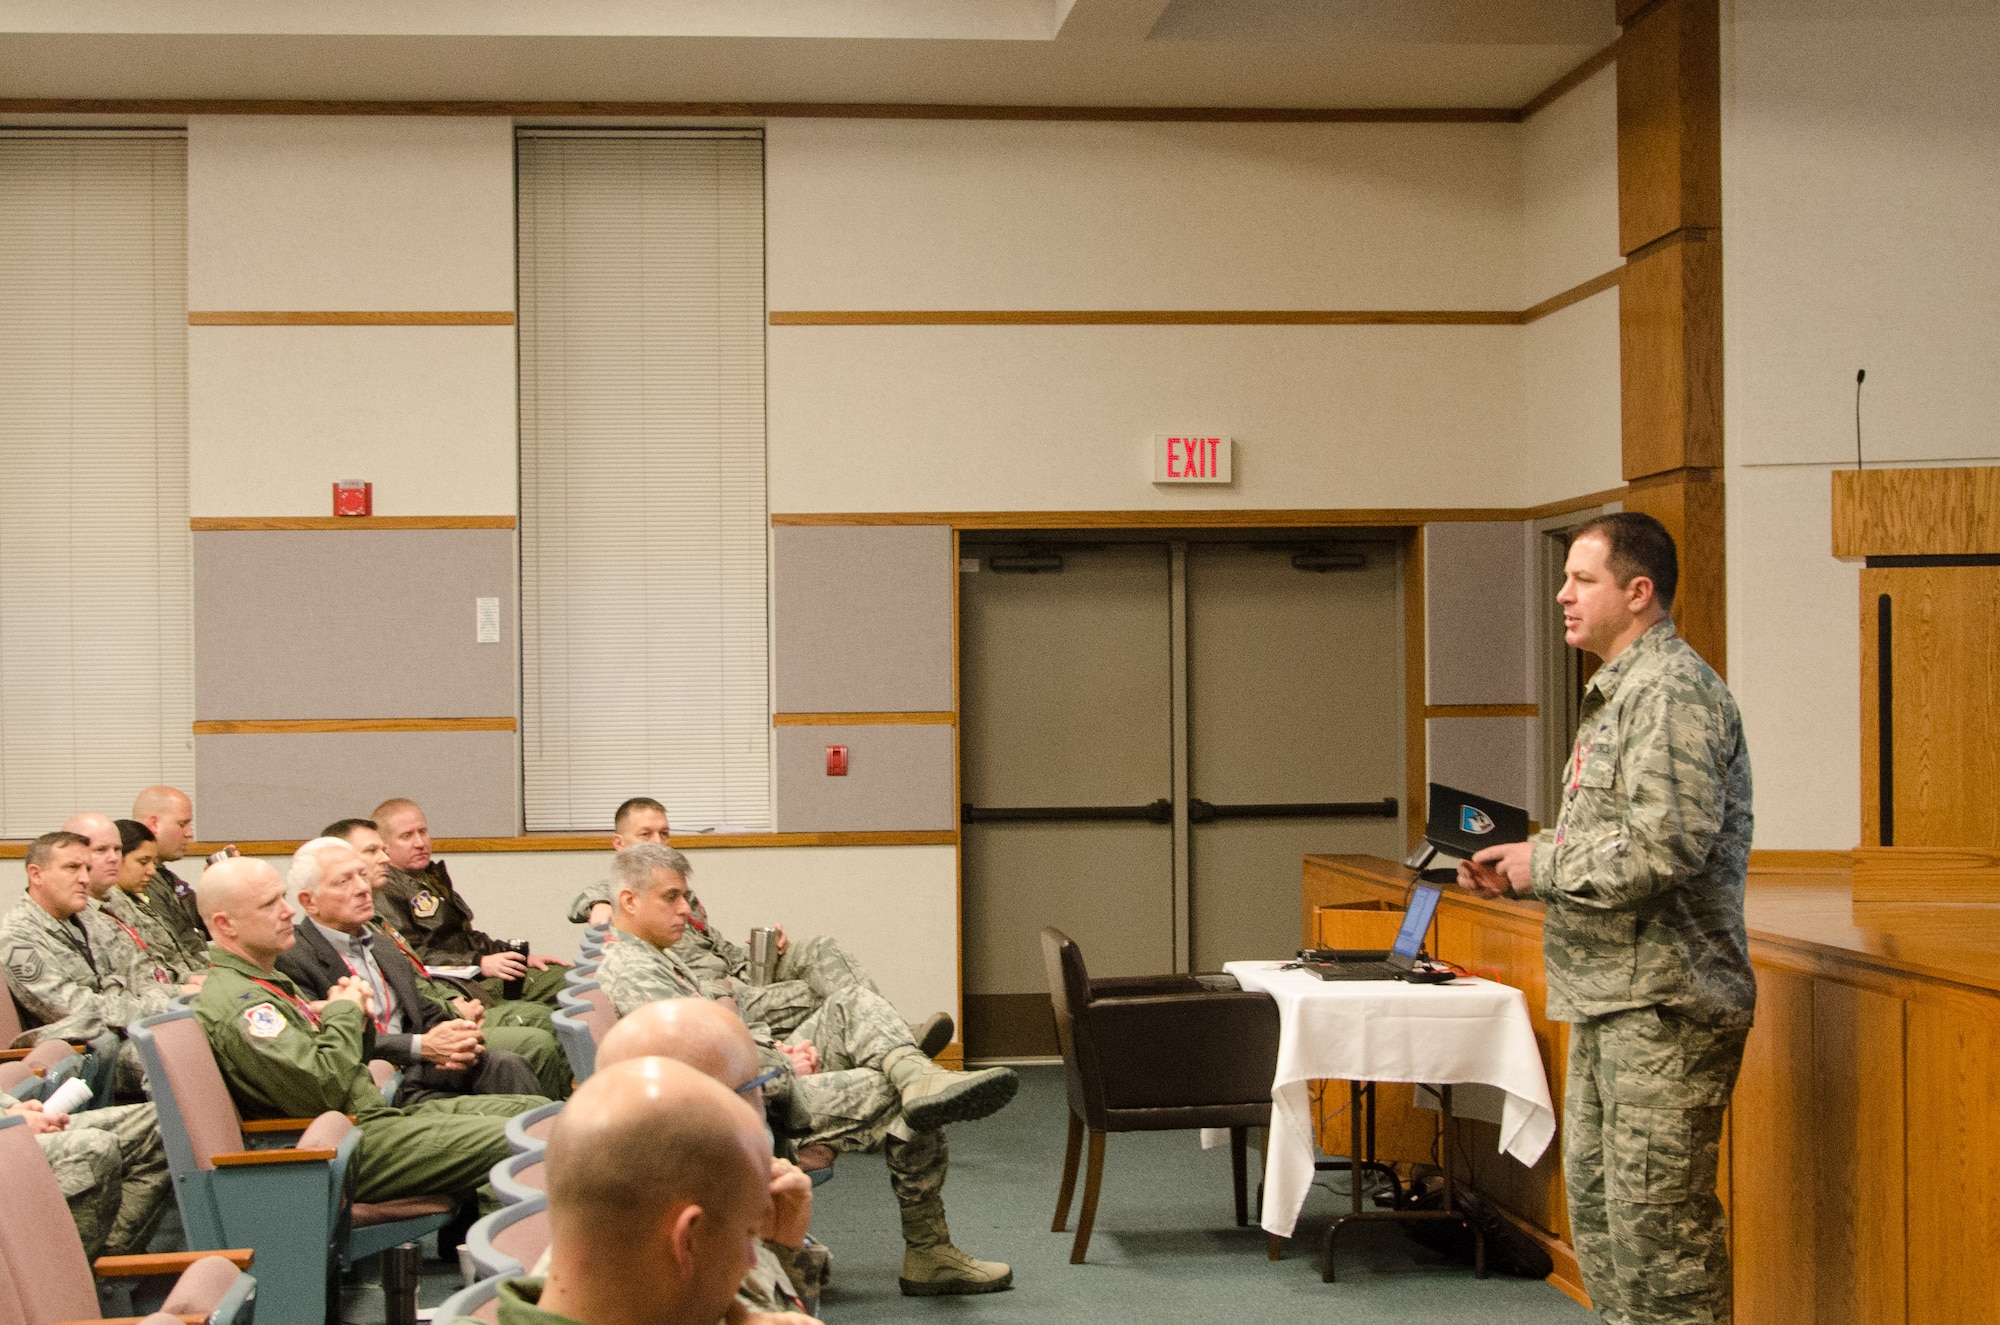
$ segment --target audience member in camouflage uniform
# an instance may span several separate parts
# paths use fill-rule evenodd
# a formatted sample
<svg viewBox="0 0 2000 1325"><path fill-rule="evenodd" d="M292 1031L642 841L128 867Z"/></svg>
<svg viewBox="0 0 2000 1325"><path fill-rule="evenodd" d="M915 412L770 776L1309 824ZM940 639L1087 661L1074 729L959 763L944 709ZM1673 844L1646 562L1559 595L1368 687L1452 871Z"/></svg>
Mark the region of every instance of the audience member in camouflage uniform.
<svg viewBox="0 0 2000 1325"><path fill-rule="evenodd" d="M92 811L72 815L62 828L85 838L90 847L90 863L85 882L93 914L110 922L109 932L114 968L126 974L129 982L136 987L149 981L173 992L181 983L171 966L158 957L137 930L109 908L110 898L119 894L118 881L123 873L123 835L109 817Z"/></svg>
<svg viewBox="0 0 2000 1325"><path fill-rule="evenodd" d="M184 858L185 850L193 834L193 806L186 794L172 787L154 786L142 790L135 799L131 817L153 833L159 849L159 861L146 894L152 910L172 924L185 951L193 958L205 962L208 937L191 884L180 879L167 866Z"/></svg>
<svg viewBox="0 0 2000 1325"><path fill-rule="evenodd" d="M526 977L522 1000L553 1008L565 980L566 963L543 955L520 956L504 941L489 936L472 925L473 909L456 891L443 860L433 858L427 822L419 805L398 797L380 804L371 816L385 844L390 866L386 887L377 894L377 913L399 931L428 966L478 968L466 977L478 979L493 1003L500 1002L501 982Z"/></svg>
<svg viewBox="0 0 2000 1325"><path fill-rule="evenodd" d="M599 1069L558 1116L545 1157L549 1231L548 1276L507 1279L499 1288L496 1310L499 1325L571 1325L617 1321L685 1322L690 1325L745 1318L734 1300L772 1213L769 1140L755 1111L725 1086L681 1062L643 1057ZM748 1317L762 1325L816 1325L810 1317L789 1313Z"/></svg>
<svg viewBox="0 0 2000 1325"><path fill-rule="evenodd" d="M1011 1270L1002 1263L978 1261L951 1245L941 1195L948 1161L943 1126L985 1117L1005 1106L1018 1088L1018 1076L1004 1067L966 1074L937 1067L912 1041L907 1024L887 1001L867 989L849 987L839 991L785 1040L773 1040L767 1027L752 1024L766 1069L774 1074L775 1112L809 1144L828 1144L844 1150L868 1150L881 1143L901 1211L906 1253L899 1284L910 1295L998 1291L1011 1285ZM728 997L725 986L700 980L676 956L673 946L687 924L687 860L680 852L657 844L638 844L614 856L619 939L606 945L596 979L621 1016L657 999Z"/></svg>
<svg viewBox="0 0 2000 1325"><path fill-rule="evenodd" d="M364 980L352 977L337 982L321 1005L309 1003L293 981L275 968L275 959L296 941L283 881L268 863L239 857L208 868L198 885L198 898L214 934L211 973L192 1003L238 1111L246 1118L313 1117L329 1109L353 1115L363 1139L351 1171L357 1201L376 1202L417 1195L469 1195L484 1184L490 1167L511 1153L504 1131L506 1118L548 1102L538 1095L480 1095L428 1099L401 1109L385 1103L364 1062L374 1034L372 993Z"/></svg>
<svg viewBox="0 0 2000 1325"><path fill-rule="evenodd" d="M153 893L158 856L158 843L148 828L134 820L118 820L117 825L124 854L114 888L102 899L101 910L119 922L152 962L169 973L174 983L185 983L207 968L206 940L191 946L191 937L180 927L178 915L162 911Z"/></svg>
<svg viewBox="0 0 2000 1325"><path fill-rule="evenodd" d="M1559 822L1532 842L1485 849L1460 870L1460 884L1483 895L1530 894L1547 904L1544 926L1549 1018L1572 1023L1565 1103L1564 1160L1572 1233L1585 1286L1602 1318L1617 1325L1717 1325L1731 1319L1730 1270L1723 1210L1715 1192L1723 1116L1738 1072L1756 998L1742 907L1752 829L1750 768L1740 718L1728 688L1676 633L1669 616L1678 574L1672 539L1652 517L1626 512L1589 522L1572 541L1562 593L1567 642L1605 660L1587 686Z"/></svg>
<svg viewBox="0 0 2000 1325"><path fill-rule="evenodd" d="M38 1022L17 1040L17 1047L52 1038L100 1041L117 1058L116 1089L121 1097L138 1098L144 1078L134 1050L122 1037L128 1026L167 1009L175 990L129 964L130 944L114 922L89 905L90 844L75 833L59 832L36 838L27 851L28 894L0 921L0 956L5 959L8 984L21 1008Z"/></svg>
<svg viewBox="0 0 2000 1325"><path fill-rule="evenodd" d="M70 1209L87 1256L139 1254L147 1248L171 1190L171 1181L152 1103L88 1110L69 1115L45 1113L40 1102L23 1103L0 1091L0 1114L23 1115L36 1138Z"/></svg>
<svg viewBox="0 0 2000 1325"><path fill-rule="evenodd" d="M747 1022L767 1024L777 1035L790 1033L838 989L855 985L881 994L861 963L831 937L820 936L793 945L779 926L777 940L779 959L769 980L762 986L749 985L749 950L725 937L711 925L700 899L691 891L688 898L690 921L674 952L691 971L708 981L734 980L741 987L732 991ZM658 801L637 796L624 802L614 815L613 852L641 841L669 845L668 813ZM568 919L575 923L611 923L613 887L608 879L584 889L573 902ZM939 1012L911 1032L930 1057L949 1045L956 1029L949 1014Z"/></svg>

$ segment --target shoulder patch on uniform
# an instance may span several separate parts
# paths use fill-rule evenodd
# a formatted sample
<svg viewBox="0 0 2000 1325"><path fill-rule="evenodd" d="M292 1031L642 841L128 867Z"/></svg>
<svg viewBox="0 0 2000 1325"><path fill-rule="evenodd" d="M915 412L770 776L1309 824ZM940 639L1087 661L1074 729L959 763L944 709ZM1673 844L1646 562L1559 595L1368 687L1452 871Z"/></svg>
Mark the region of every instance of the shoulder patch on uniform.
<svg viewBox="0 0 2000 1325"><path fill-rule="evenodd" d="M440 907L440 899L427 889L418 892L409 901L410 910L418 919L430 919L436 915Z"/></svg>
<svg viewBox="0 0 2000 1325"><path fill-rule="evenodd" d="M25 983L32 983L40 980L44 972L40 953L28 945L17 945L9 950L6 956L6 964L9 970Z"/></svg>
<svg viewBox="0 0 2000 1325"><path fill-rule="evenodd" d="M243 1015L246 1031L252 1037L262 1039L273 1039L283 1033L286 1024L282 1015L273 1004L265 1002L248 1009Z"/></svg>

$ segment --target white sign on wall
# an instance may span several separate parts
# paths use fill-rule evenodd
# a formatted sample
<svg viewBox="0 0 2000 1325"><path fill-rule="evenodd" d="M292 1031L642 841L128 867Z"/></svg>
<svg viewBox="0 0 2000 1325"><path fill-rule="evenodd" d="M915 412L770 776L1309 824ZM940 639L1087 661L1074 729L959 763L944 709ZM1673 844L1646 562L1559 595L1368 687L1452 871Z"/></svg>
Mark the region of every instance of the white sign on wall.
<svg viewBox="0 0 2000 1325"><path fill-rule="evenodd" d="M1229 436L1154 434L1151 448L1154 483L1228 484L1232 482L1232 440Z"/></svg>

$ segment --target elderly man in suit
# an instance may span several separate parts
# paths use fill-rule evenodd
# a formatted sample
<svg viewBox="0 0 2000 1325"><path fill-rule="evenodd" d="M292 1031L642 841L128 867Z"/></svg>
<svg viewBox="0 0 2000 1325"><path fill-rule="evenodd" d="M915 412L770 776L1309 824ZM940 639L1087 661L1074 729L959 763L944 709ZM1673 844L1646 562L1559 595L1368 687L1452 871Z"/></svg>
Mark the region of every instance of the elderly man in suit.
<svg viewBox="0 0 2000 1325"><path fill-rule="evenodd" d="M404 1076L394 1103L404 1107L426 1099L467 1094L533 1096L541 1091L535 1072L521 1056L486 1046L479 1026L452 1013L420 993L416 973L397 946L370 927L375 903L364 863L348 842L327 836L303 844L293 858L288 880L304 913L296 926L296 944L277 957L277 966L311 997L324 998L342 980L351 977L366 982L374 993L375 1034L369 1056L401 1068Z"/></svg>

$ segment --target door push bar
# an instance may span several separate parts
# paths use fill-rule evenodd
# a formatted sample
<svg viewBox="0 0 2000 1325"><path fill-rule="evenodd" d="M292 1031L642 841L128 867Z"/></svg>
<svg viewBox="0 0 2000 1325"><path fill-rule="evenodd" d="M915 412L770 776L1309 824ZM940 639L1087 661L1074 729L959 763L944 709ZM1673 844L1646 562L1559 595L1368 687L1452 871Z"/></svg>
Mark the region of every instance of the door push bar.
<svg viewBox="0 0 2000 1325"><path fill-rule="evenodd" d="M966 803L960 808L963 823L1143 821L1164 826L1172 821L1172 802L1165 797L1141 806L979 807ZM1395 818L1400 807L1396 798L1389 797L1376 801L1216 805L1197 798L1189 800L1190 823L1202 824L1224 819L1279 818Z"/></svg>

